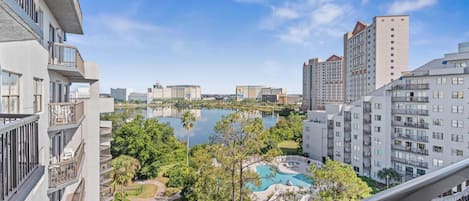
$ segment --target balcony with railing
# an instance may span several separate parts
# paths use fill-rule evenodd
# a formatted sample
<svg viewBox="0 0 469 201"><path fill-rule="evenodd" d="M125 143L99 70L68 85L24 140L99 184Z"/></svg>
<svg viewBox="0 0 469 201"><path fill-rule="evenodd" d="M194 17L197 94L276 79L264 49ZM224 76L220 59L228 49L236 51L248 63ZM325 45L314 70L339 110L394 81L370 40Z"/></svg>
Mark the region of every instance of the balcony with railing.
<svg viewBox="0 0 469 201"><path fill-rule="evenodd" d="M67 159L62 159L62 161L56 162L52 162L49 166L49 189L59 189L74 183L78 181L82 164L82 162L84 155L84 147L85 145L83 141L81 143L75 152L73 156Z"/></svg>
<svg viewBox="0 0 469 201"><path fill-rule="evenodd" d="M427 129L429 128L429 124L428 123L416 122L412 122L396 121L392 121L392 124L393 126L404 127L414 128Z"/></svg>
<svg viewBox="0 0 469 201"><path fill-rule="evenodd" d="M366 146L371 146L371 137L369 136L364 136L363 139L363 145Z"/></svg>
<svg viewBox="0 0 469 201"><path fill-rule="evenodd" d="M72 81L80 81L84 80L85 72L85 66L84 61L80 53L77 48L73 46L60 43L49 43L49 69L57 72L68 78Z"/></svg>
<svg viewBox="0 0 469 201"><path fill-rule="evenodd" d="M1 176L0 179L0 200L24 200L39 181L44 173L44 167L39 164L38 124L39 116L35 115L9 114L0 114L0 145L1 149L0 154L0 162L1 166L0 171Z"/></svg>
<svg viewBox="0 0 469 201"><path fill-rule="evenodd" d="M396 97L392 97L392 102L422 102L426 103L429 102L429 98L427 97L419 97L409 96L405 97L405 96L400 97L394 96Z"/></svg>
<svg viewBox="0 0 469 201"><path fill-rule="evenodd" d="M80 183L76 189L72 196L72 201L84 201L85 187L85 181L83 178Z"/></svg>
<svg viewBox="0 0 469 201"><path fill-rule="evenodd" d="M416 154L424 155L428 155L428 149L420 148L415 148L407 146L392 144L392 149L397 150L408 152Z"/></svg>
<svg viewBox="0 0 469 201"><path fill-rule="evenodd" d="M427 83L425 84L396 84L392 86L392 90L425 90L429 89L429 84Z"/></svg>
<svg viewBox="0 0 469 201"><path fill-rule="evenodd" d="M344 151L350 153L351 151L351 144L345 144L344 149Z"/></svg>
<svg viewBox="0 0 469 201"><path fill-rule="evenodd" d="M428 110L418 109L392 109L392 113L394 114L409 115L414 115L427 116L429 115L429 111Z"/></svg>
<svg viewBox="0 0 469 201"><path fill-rule="evenodd" d="M411 140L421 142L428 142L429 140L428 136L419 135L411 134L397 133L393 133L393 137L396 138L407 140Z"/></svg>
<svg viewBox="0 0 469 201"><path fill-rule="evenodd" d="M49 131L78 127L83 119L84 115L84 101L77 101L79 102L57 103L49 103Z"/></svg>
<svg viewBox="0 0 469 201"><path fill-rule="evenodd" d="M395 156L392 156L391 158L393 161L405 164L427 169L428 167L428 162L414 160L402 158L399 158Z"/></svg>
<svg viewBox="0 0 469 201"><path fill-rule="evenodd" d="M0 33L0 42L9 41L39 40L43 37L42 31L38 23L38 6L36 0L0 0L0 19L2 27Z"/></svg>
<svg viewBox="0 0 469 201"><path fill-rule="evenodd" d="M114 194L114 192L111 186L109 185L101 185L100 197L100 201L108 201L113 200Z"/></svg>

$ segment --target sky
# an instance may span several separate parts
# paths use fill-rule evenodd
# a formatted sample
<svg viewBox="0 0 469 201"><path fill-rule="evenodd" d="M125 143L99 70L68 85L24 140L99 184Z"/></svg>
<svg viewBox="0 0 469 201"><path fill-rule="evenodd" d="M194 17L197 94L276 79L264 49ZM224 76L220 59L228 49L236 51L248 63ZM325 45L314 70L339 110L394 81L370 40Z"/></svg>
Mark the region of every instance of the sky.
<svg viewBox="0 0 469 201"><path fill-rule="evenodd" d="M358 20L371 24L373 16L400 14L410 14L409 71L433 59L442 57L444 53L456 52L458 42L469 41L469 1L465 0L289 0L97 0L80 0L83 17L84 35L67 35L68 44L77 46L84 59L98 63L100 67L100 91L108 94L111 88L130 88L143 93L157 81L163 85L190 84L200 85L203 94L213 94L217 93L234 94L236 85L262 85L285 88L289 94L302 92L302 64L310 58L318 57L325 60L332 54L343 55L343 34L353 30L355 24Z"/></svg>

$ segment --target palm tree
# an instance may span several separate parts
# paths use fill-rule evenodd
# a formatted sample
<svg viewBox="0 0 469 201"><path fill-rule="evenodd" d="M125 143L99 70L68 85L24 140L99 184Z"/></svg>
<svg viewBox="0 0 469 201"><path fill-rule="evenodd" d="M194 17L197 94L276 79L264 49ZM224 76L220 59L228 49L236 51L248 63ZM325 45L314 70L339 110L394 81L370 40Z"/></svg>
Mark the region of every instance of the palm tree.
<svg viewBox="0 0 469 201"><path fill-rule="evenodd" d="M387 188L389 188L389 185L391 181L395 180L399 180L401 176L392 168L384 168L380 170L377 175L378 177L379 178L383 180L385 179L386 181Z"/></svg>
<svg viewBox="0 0 469 201"><path fill-rule="evenodd" d="M140 164L138 160L130 156L124 155L122 155L112 160L112 164L113 170L111 174L113 188L116 189L117 184L118 185L120 186L120 190L121 200L125 200L124 197L124 186L128 185L131 182L140 166Z"/></svg>
<svg viewBox="0 0 469 201"><path fill-rule="evenodd" d="M196 119L194 114L192 112L188 111L186 111L181 118L181 123L185 130L186 130L187 136L187 148L186 159L187 167L189 164L189 134L190 130L194 127L194 123Z"/></svg>

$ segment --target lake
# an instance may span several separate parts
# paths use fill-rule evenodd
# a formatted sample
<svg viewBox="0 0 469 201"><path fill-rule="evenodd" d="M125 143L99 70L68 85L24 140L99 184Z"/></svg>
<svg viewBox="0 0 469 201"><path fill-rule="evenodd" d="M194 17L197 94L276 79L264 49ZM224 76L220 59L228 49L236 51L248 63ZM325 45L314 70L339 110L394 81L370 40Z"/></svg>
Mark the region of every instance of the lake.
<svg viewBox="0 0 469 201"><path fill-rule="evenodd" d="M196 117L196 122L195 120L194 125L189 134L189 144L191 147L198 144L204 144L209 142L209 137L214 134L214 125L220 120L223 115L227 115L236 112L236 110L226 109L208 109L204 108L200 109L181 109L167 106L169 107L151 107L139 109L125 109L126 110L132 110L137 113L142 115L146 118L157 118L161 122L168 122L174 129L174 135L182 141L186 141L187 136L186 132L182 126L180 120L181 117L184 112L190 110ZM266 113L258 111L244 112L241 112L251 118L260 117L263 119L265 130L275 125L278 119L278 114ZM116 109L116 112L122 112L124 109Z"/></svg>

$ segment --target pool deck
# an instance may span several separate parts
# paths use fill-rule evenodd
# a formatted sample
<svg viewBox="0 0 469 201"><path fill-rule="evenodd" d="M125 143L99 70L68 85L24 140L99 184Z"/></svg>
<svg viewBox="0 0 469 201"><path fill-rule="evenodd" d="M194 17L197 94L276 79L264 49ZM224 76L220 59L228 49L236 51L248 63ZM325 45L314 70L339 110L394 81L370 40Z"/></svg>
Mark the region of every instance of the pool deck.
<svg viewBox="0 0 469 201"><path fill-rule="evenodd" d="M280 156L275 159L273 163L268 163L271 165L277 166L279 171L283 173L292 174L301 174L311 176L310 169L310 164L322 165L322 163L315 161L303 157L295 156ZM263 201L267 201L274 193L279 192L292 192L299 191L305 189L295 186L288 186L284 184L275 184L268 187L265 191L253 192L254 200ZM267 163L262 162L251 165L248 169L251 171L256 172L256 167L260 165L266 165ZM290 163L294 161L294 164Z"/></svg>

